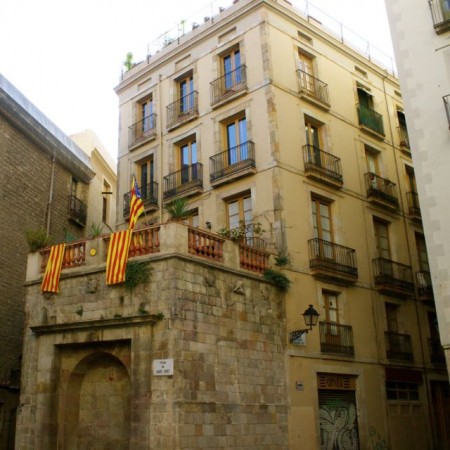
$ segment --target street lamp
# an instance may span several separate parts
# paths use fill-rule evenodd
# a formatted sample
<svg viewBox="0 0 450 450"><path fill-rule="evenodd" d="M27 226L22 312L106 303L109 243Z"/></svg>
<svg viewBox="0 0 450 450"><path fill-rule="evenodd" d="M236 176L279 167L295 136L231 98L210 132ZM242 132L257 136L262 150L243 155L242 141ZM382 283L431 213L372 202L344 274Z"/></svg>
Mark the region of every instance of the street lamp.
<svg viewBox="0 0 450 450"><path fill-rule="evenodd" d="M303 315L305 323L308 328L299 330L294 330L289 333L290 341L292 343L301 338L302 335L308 333L312 328L312 327L317 325L319 314L314 308L311 304L309 306L302 315Z"/></svg>

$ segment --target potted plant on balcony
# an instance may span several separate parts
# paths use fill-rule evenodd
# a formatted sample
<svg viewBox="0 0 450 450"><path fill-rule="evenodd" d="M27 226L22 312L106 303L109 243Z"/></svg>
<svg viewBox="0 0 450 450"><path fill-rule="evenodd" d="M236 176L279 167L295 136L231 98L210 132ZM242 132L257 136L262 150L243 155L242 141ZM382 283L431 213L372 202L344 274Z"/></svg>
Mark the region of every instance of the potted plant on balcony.
<svg viewBox="0 0 450 450"><path fill-rule="evenodd" d="M257 222L246 224L244 220L241 220L238 227L230 228L225 227L221 227L217 232L220 236L225 237L237 242L245 243L247 237L250 233L253 236L260 236L264 231L262 227L261 223Z"/></svg>
<svg viewBox="0 0 450 450"><path fill-rule="evenodd" d="M181 222L187 219L190 215L189 208L189 203L186 197L182 197L180 198L176 198L169 202L164 205L164 209L169 215L169 222Z"/></svg>

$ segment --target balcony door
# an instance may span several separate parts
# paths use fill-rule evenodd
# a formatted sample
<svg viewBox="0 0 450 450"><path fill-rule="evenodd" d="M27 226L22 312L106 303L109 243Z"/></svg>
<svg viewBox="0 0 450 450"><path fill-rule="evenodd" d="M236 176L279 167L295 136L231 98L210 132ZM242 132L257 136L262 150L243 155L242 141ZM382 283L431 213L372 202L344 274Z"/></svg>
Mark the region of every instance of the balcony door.
<svg viewBox="0 0 450 450"><path fill-rule="evenodd" d="M189 112L193 110L194 106L194 98L193 94L194 90L193 76L191 75L179 81L179 90L180 110L180 114L184 114Z"/></svg>
<svg viewBox="0 0 450 450"><path fill-rule="evenodd" d="M310 93L314 95L315 93L314 76L314 72L313 59L299 52L299 66L301 71L300 76L301 87Z"/></svg>
<svg viewBox="0 0 450 450"><path fill-rule="evenodd" d="M322 199L312 198L312 213L314 233L314 238L318 239L318 247L319 257L324 258L334 259L334 253L332 244L333 240L332 224L331 219L331 204Z"/></svg>
<svg viewBox="0 0 450 450"><path fill-rule="evenodd" d="M154 162L153 157L143 162L139 166L139 172L141 195L145 205L145 200L154 198L153 188L154 178Z"/></svg>
<svg viewBox="0 0 450 450"><path fill-rule="evenodd" d="M154 119L153 115L154 109L152 96L139 104L140 109L139 113L141 124L141 135L145 136L148 132L154 128Z"/></svg>
<svg viewBox="0 0 450 450"><path fill-rule="evenodd" d="M226 136L228 156L228 164L230 165L235 164L241 161L248 159L247 138L247 127L246 120L245 116L236 119L226 124Z"/></svg>
<svg viewBox="0 0 450 450"><path fill-rule="evenodd" d="M198 162L197 155L197 147L196 140L192 140L182 144L180 147L180 162L181 180L181 184L184 184L197 178L197 167L196 163Z"/></svg>
<svg viewBox="0 0 450 450"><path fill-rule="evenodd" d="M320 132L320 128L307 120L305 123L305 129L306 141L308 148L308 162L313 164L318 167L322 166L320 151L321 145Z"/></svg>
<svg viewBox="0 0 450 450"><path fill-rule="evenodd" d="M252 245L253 241L253 223L252 200L250 194L246 194L227 201L227 210L228 228L231 230L243 227L245 231L245 239L247 244Z"/></svg>
<svg viewBox="0 0 450 450"><path fill-rule="evenodd" d="M388 223L378 219L374 219L374 228L376 243L376 247L378 256L385 259L390 260L391 258L389 238L388 229Z"/></svg>
<svg viewBox="0 0 450 450"><path fill-rule="evenodd" d="M337 294L330 292L324 292L323 296L325 311L326 327L326 331L325 336L326 344L335 348L340 348L339 320L338 309L338 298Z"/></svg>
<svg viewBox="0 0 450 450"><path fill-rule="evenodd" d="M237 49L222 57L222 68L224 76L225 89L228 90L233 89L236 85L240 84L242 80L241 73L241 57L239 49Z"/></svg>

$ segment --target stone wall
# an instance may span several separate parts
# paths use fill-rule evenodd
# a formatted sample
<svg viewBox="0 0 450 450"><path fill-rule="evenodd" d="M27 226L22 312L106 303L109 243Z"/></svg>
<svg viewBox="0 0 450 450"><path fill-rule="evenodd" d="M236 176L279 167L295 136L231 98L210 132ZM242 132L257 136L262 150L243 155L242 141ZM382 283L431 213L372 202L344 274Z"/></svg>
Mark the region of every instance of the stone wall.
<svg viewBox="0 0 450 450"><path fill-rule="evenodd" d="M80 442L102 450L110 440L115 449L271 449L287 449L287 400L283 308L283 298L274 287L263 281L260 276L245 271L229 270L216 264L176 254L156 257L151 260L152 273L150 282L129 292L124 286L106 287L104 267L70 270L61 279L61 293L48 298L40 294L38 283L29 282L27 289L27 328L25 341L24 380L18 423L18 449L76 448ZM174 365L173 375L157 376L152 373L153 360L172 360ZM126 423L115 436L108 434L104 417L115 423ZM92 402L91 411L83 399L87 392L98 401ZM115 400L106 402L106 393ZM91 417L91 424L86 423L86 417ZM94 393L93 380L98 382ZM128 400L131 409L125 411Z"/></svg>

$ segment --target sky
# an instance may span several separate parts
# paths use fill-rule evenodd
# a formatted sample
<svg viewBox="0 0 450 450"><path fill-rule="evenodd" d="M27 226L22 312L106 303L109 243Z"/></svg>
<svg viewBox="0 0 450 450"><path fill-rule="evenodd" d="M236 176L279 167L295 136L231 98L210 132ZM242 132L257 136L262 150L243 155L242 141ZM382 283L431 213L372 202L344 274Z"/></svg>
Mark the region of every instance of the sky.
<svg viewBox="0 0 450 450"><path fill-rule="evenodd" d="M203 22L203 17L217 14L220 6L229 7L233 0L166 0L159 2L152 0L71 0L0 0L0 73L4 76L68 136L92 128L114 159L117 155L118 131L118 100L114 90L119 82L126 54L132 52L136 61L144 59L149 44L167 31L177 29L184 19L188 31L193 22ZM356 42L362 49L367 47L366 41L374 45L369 47L371 56L387 65L393 65L385 55L393 56L384 0L290 0L293 5L302 11L308 10L309 14L325 24L330 23L333 30L344 30L344 38Z"/></svg>

